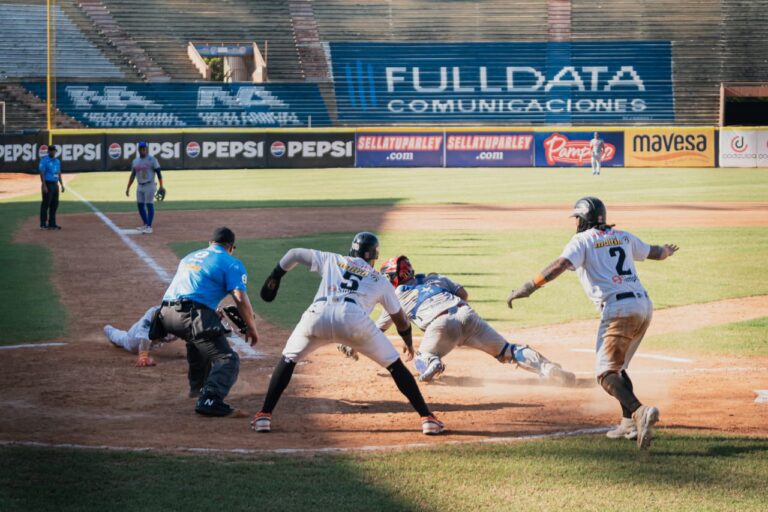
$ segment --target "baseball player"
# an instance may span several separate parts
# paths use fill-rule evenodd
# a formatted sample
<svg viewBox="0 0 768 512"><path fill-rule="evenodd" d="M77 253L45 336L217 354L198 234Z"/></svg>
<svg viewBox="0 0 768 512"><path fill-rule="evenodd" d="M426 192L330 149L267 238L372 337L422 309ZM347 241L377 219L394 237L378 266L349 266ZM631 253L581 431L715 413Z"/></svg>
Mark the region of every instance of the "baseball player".
<svg viewBox="0 0 768 512"><path fill-rule="evenodd" d="M616 229L607 223L606 208L602 201L595 197L583 197L575 203L572 216L578 218L577 231L560 256L533 279L509 294L507 302L510 309L514 300L526 297L567 270L575 270L587 295L601 312L601 323L597 334L596 353L596 373L599 384L621 404L622 422L606 434L610 439L636 438L639 449L649 449L652 439L652 426L660 419L657 407L642 405L633 392L633 385L627 372L628 366L649 326L652 315L652 304L638 277L634 262L647 259L663 260L673 255L679 248L675 244L649 245L630 233Z"/></svg>
<svg viewBox="0 0 768 512"><path fill-rule="evenodd" d="M562 369L560 365L553 363L541 354L528 346L509 343L467 304L468 293L463 286L442 275L434 273L417 275L407 256L402 255L388 260L381 266L380 272L387 277L394 287L397 296L407 316L424 334L414 361L421 382L429 382L444 372L446 367L442 359L457 346L466 346L480 350L490 355L502 363L510 363L537 374L542 378L565 385L575 385L575 375ZM389 313L383 311L375 325L385 332L393 323ZM344 347L339 350L354 358L352 348Z"/></svg>
<svg viewBox="0 0 768 512"><path fill-rule="evenodd" d="M594 135L589 144L591 158L592 174L595 175L600 175L601 165L605 150L605 145L603 140L599 136L598 132L594 132Z"/></svg>
<svg viewBox="0 0 768 512"><path fill-rule="evenodd" d="M154 199L157 191L159 198L164 198L165 192L160 166L156 158L148 153L148 144L142 141L138 143L139 156L132 161L131 172L125 194L127 198L130 194L130 190L135 178L138 183L136 193L137 207L144 225L136 228L140 233L151 234L154 215ZM155 175L161 188L156 189Z"/></svg>
<svg viewBox="0 0 768 512"><path fill-rule="evenodd" d="M156 366L155 362L150 356L150 351L178 338L172 334L168 334L164 338L157 340L149 340L149 333L152 319L159 307L155 306L148 309L143 316L126 331L121 330L109 325L104 326L104 332L108 340L114 345L122 348L134 354L138 354L137 367L141 367Z"/></svg>
<svg viewBox="0 0 768 512"><path fill-rule="evenodd" d="M374 324L369 315L376 304L381 304L391 317L405 343L403 350L409 360L413 359L412 329L391 285L373 267L379 253L379 241L373 233L361 232L354 237L348 256L308 249L295 248L288 251L265 281L261 291L261 298L270 303L276 297L281 278L298 264L304 265L323 277L315 297L288 340L272 376L262 409L254 416L251 426L257 432L270 432L272 411L291 379L296 363L319 347L337 341L348 345L387 369L398 387L422 418L422 433L428 435L441 434L445 427L429 410L415 380L388 339Z"/></svg>

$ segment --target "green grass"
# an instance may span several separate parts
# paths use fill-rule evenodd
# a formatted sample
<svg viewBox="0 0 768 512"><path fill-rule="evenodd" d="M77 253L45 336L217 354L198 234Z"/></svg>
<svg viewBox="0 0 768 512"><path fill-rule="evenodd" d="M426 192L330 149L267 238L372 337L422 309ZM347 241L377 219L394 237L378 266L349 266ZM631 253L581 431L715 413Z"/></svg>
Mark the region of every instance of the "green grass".
<svg viewBox="0 0 768 512"><path fill-rule="evenodd" d="M595 178L585 169L520 169L349 169L301 170L168 171L164 176L168 193L163 209L247 208L254 207L304 205L378 204L479 203L520 204L524 203L571 204L580 196L597 195L607 203L718 201L764 201L768 194L768 171L755 169L606 169L603 176ZM71 185L104 211L132 211L134 199L125 197L124 193L128 172L82 173ZM77 201L71 194L61 197L66 202Z"/></svg>
<svg viewBox="0 0 768 512"><path fill-rule="evenodd" d="M12 244L14 233L26 218L39 215L39 203L16 201L0 201L0 269L0 329L0 345L8 345L38 341L52 341L66 333L67 313L59 300L58 294L51 282L53 262L50 252L41 245ZM41 236L57 236L61 233L40 232Z"/></svg>
<svg viewBox="0 0 768 512"><path fill-rule="evenodd" d="M643 342L643 349L651 350L656 349L717 355L753 357L768 357L768 317L758 318L758 319L699 329L693 331L654 336L646 338Z"/></svg>
<svg viewBox="0 0 768 512"><path fill-rule="evenodd" d="M407 254L418 272L440 272L464 285L469 292L472 305L483 317L501 329L557 323L597 317L597 312L585 295L574 273L568 272L527 299L517 302L514 310L508 310L505 301L508 291L529 279L559 255L572 233L548 229L535 231L485 232L395 232L381 234L381 260L399 254ZM707 302L734 297L768 294L768 281L753 278L761 273L761 261L768 261L768 230L756 228L674 229L653 228L634 231L637 235L652 243L676 242L682 249L670 260L639 262L637 269L657 308ZM300 266L285 277L277 300L269 305L256 298L262 282L282 255L292 247L305 247L347 253L353 233L332 233L300 237L238 241L237 257L246 264L250 279L249 290L257 312L282 327L292 327L311 300L319 283L319 277ZM173 244L174 251L181 256L200 247L202 242Z"/></svg>
<svg viewBox="0 0 768 512"><path fill-rule="evenodd" d="M298 510L378 511L383 510L459 511L562 510L690 511L713 510L765 511L768 475L768 439L740 438L661 433L650 454L639 454L633 443L592 436L513 444L456 446L396 453L303 457L277 456L213 457L9 447L0 448L0 510L145 510Z"/></svg>

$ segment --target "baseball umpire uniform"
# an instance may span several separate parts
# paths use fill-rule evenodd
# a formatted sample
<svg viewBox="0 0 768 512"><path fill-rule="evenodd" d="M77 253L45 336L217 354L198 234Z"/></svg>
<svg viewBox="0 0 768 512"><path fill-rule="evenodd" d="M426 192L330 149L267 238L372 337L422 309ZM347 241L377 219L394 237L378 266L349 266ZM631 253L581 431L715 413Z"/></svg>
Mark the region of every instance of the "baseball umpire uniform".
<svg viewBox="0 0 768 512"><path fill-rule="evenodd" d="M502 363L512 363L543 378L566 385L573 385L576 379L574 374L566 371L527 345L519 345L510 343L473 310L467 302L468 294L463 287L445 276L433 273L416 275L407 256L398 256L382 264L381 271L396 288L396 294L406 314L412 322L424 332L415 360L415 364L421 381L430 381L445 371L444 357L458 346L465 346L485 352ZM383 311L377 322L377 327L384 331L392 325L391 317Z"/></svg>
<svg viewBox="0 0 768 512"><path fill-rule="evenodd" d="M372 266L378 256L378 240L372 233L364 232L355 236L349 256L308 249L295 248L288 251L267 279L262 290L262 298L268 301L274 300L281 277L299 264L309 267L311 271L321 274L322 280L314 299L289 337L279 362L273 374L263 406L253 419L252 428L258 432L269 432L271 428L271 414L281 395L290 381L295 365L308 354L326 344L341 342L352 347L389 371L398 387L422 418L422 430L424 434L438 434L443 432L443 424L434 417L426 405L416 382L401 360L397 351L386 336L378 329L370 318L370 313L376 304L381 304L401 328L400 333L411 355L412 347L411 329L391 285Z"/></svg>
<svg viewBox="0 0 768 512"><path fill-rule="evenodd" d="M604 155L605 147L604 141L599 138L599 134L595 131L593 139L591 139L589 145L591 158L592 174L595 175L599 175L600 173L602 160Z"/></svg>
<svg viewBox="0 0 768 512"><path fill-rule="evenodd" d="M126 191L127 197L134 179L138 182L136 193L137 206L143 225L135 229L142 233L151 234L154 215L154 198L157 190L156 186L155 177L156 175L162 189L163 187L163 180L159 163L155 157L148 154L148 146L146 142L139 142L138 146L139 156L133 160L131 167L131 173Z"/></svg>
<svg viewBox="0 0 768 512"><path fill-rule="evenodd" d="M677 245L650 246L627 231L618 230L607 224L606 209L602 201L594 197L585 197L576 202L572 215L578 219L577 231L560 256L531 281L510 293L507 301L511 308L514 300L526 297L567 270L575 270L587 295L601 312L601 320L596 343L596 375L601 386L622 405L622 422L607 434L610 438L637 438L638 447L645 450L651 445L652 427L659 419L659 410L655 407L642 405L635 395L627 370L628 366L647 330L652 316L652 303L637 274L634 262L647 259L662 260L674 254L678 249Z"/></svg>
<svg viewBox="0 0 768 512"><path fill-rule="evenodd" d="M149 355L150 350L156 349L167 343L178 339L172 334L167 334L164 338L157 340L150 340L149 335L152 320L159 307L153 306L147 310L143 316L126 331L121 330L109 325L104 326L104 332L108 340L114 345L124 349L131 353L139 355L136 366L154 366L155 362Z"/></svg>

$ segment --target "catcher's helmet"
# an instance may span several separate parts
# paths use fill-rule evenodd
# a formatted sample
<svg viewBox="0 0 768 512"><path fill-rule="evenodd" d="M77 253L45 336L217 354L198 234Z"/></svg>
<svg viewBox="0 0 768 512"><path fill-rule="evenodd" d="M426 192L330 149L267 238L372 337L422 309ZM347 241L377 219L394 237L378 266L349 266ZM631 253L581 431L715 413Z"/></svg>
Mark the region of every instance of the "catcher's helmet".
<svg viewBox="0 0 768 512"><path fill-rule="evenodd" d="M379 271L386 276L392 285L396 287L414 278L415 274L414 269L407 256L403 255L391 258L384 262Z"/></svg>
<svg viewBox="0 0 768 512"><path fill-rule="evenodd" d="M378 259L379 253L379 240L373 233L367 232L361 232L356 234L352 242L351 247L349 252L349 256L354 257L359 257L369 262Z"/></svg>
<svg viewBox="0 0 768 512"><path fill-rule="evenodd" d="M607 222L607 217L606 208L603 202L599 198L588 196L580 199L575 203L571 217L577 217L579 221L577 232L581 232L596 226L605 225Z"/></svg>

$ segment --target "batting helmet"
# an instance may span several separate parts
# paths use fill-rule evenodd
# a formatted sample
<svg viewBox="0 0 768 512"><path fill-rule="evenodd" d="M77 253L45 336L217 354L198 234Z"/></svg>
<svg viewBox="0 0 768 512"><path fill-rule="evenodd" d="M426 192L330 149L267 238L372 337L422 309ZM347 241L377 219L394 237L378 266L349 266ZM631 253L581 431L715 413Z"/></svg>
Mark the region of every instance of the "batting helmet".
<svg viewBox="0 0 768 512"><path fill-rule="evenodd" d="M361 232L356 234L352 242L351 247L349 252L349 256L354 257L359 257L368 262L378 259L379 253L379 240L373 233L367 232Z"/></svg>
<svg viewBox="0 0 768 512"><path fill-rule="evenodd" d="M571 217L575 217L579 219L579 223L577 228L577 232L582 232L596 226L606 225L607 221L607 217L606 208L603 202L599 198L589 196L580 199L575 203Z"/></svg>
<svg viewBox="0 0 768 512"><path fill-rule="evenodd" d="M391 258L384 262L379 271L386 276L392 285L396 287L414 278L415 274L414 269L407 256L403 255Z"/></svg>

